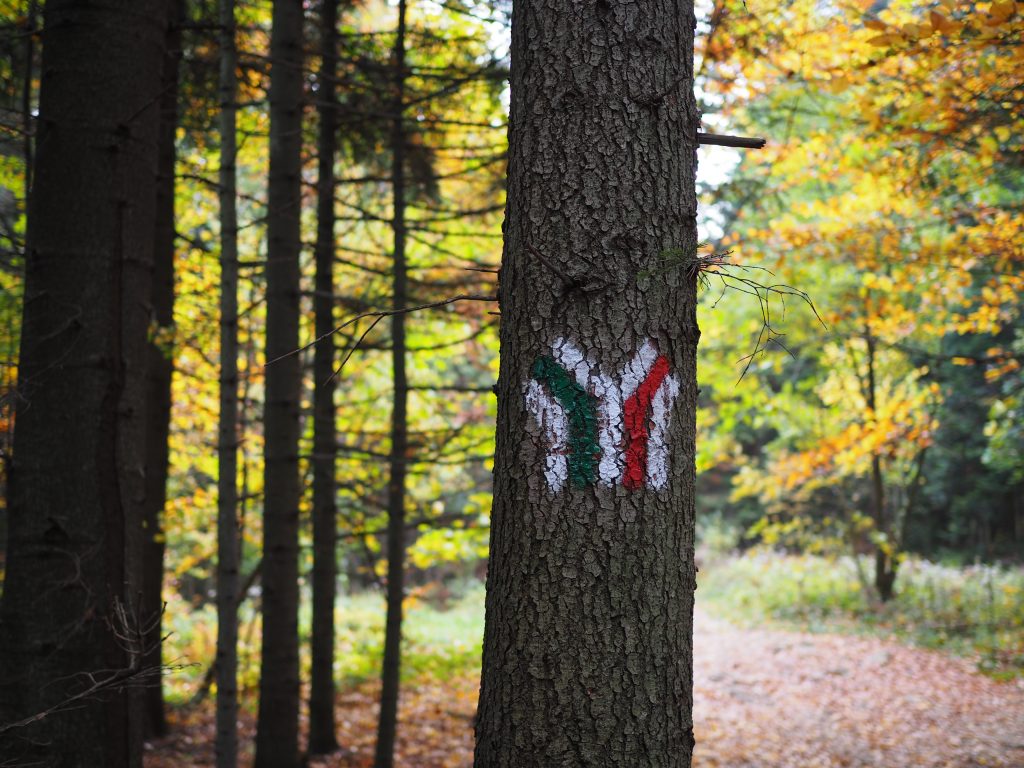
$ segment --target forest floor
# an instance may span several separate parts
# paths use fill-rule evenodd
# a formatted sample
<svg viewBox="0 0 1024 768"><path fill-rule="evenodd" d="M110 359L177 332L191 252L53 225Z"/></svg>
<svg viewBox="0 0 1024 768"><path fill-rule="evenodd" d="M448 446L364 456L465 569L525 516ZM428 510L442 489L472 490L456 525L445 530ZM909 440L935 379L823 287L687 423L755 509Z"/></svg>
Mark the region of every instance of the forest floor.
<svg viewBox="0 0 1024 768"><path fill-rule="evenodd" d="M741 628L698 609L695 625L695 768L807 768L826 766L899 768L906 766L965 768L981 766L1024 767L1024 677L1000 683L977 672L971 661L878 638L803 633L773 629ZM403 693L396 764L403 768L452 768L472 765L472 725L476 704L478 677L459 674L446 680L423 679L419 684L407 684ZM313 766L361 768L372 764L377 712L375 685L365 684L339 696L339 737L347 751L309 763ZM209 707L173 713L173 735L147 746L146 768L213 765L213 711ZM253 719L246 714L241 735L245 765L251 764Z"/></svg>

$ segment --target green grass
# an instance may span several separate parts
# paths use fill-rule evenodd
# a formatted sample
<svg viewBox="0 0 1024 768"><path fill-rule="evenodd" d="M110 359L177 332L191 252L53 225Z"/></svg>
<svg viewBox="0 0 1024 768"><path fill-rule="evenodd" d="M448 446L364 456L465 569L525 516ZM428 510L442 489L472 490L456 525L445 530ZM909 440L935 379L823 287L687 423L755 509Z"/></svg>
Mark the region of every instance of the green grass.
<svg viewBox="0 0 1024 768"><path fill-rule="evenodd" d="M974 657L980 669L1000 679L1024 675L1024 569L985 565L954 567L911 558L900 566L894 599L886 605L873 600L862 586L856 562L850 557L832 559L808 555L787 555L757 549L742 556L723 556L704 566L699 577L698 600L713 611L739 623L759 623L767 620L804 630L893 635L919 645ZM863 557L859 566L868 579L872 572L871 563Z"/></svg>
<svg viewBox="0 0 1024 768"><path fill-rule="evenodd" d="M402 675L406 681L426 676L438 679L477 672L480 663L483 628L484 585L474 583L464 588L459 596L441 606L416 598L407 599L404 621ZM164 662L176 668L165 679L165 690L169 702L180 705L188 702L200 687L209 664L214 657L216 636L216 612L211 602L195 608L172 593L164 619L165 631L171 633L164 645ZM374 592L340 596L336 608L336 647L335 676L343 686L353 686L379 676L384 637L385 603L383 596ZM246 602L240 612L240 685L243 692L255 692L258 685L260 625L251 602ZM304 680L309 676L309 602L307 598L300 616L300 660Z"/></svg>
<svg viewBox="0 0 1024 768"><path fill-rule="evenodd" d="M424 601L408 601L404 619L402 672L404 680L425 676L443 679L455 675L473 673L479 668L482 644L484 591L482 585L474 585L464 595L443 608L434 606ZM385 604L382 596L366 593L342 598L338 607L336 675L343 681L353 685L379 675L383 644Z"/></svg>
<svg viewBox="0 0 1024 768"><path fill-rule="evenodd" d="M803 630L893 635L924 646L972 656L981 669L997 677L1024 676L1024 569L989 566L952 567L915 559L902 563L897 582L897 597L887 605L878 605L864 594L853 559L787 555L754 550L744 556L716 555L700 569L697 599L701 605L740 624L774 622ZM469 583L441 605L418 597L407 600L404 628L403 679L427 678L440 679L476 673L480 665L485 591L480 583ZM194 607L171 593L163 625L171 634L165 645L165 662L181 666L164 680L169 701L185 703L196 693L215 651L216 618L213 604ZM336 610L337 646L335 676L343 685L352 686L378 677L382 652L385 611L384 597L374 592L340 596ZM243 691L255 693L259 674L259 620L250 601L241 609L240 680ZM301 617L303 678L309 679L308 635L310 619L307 599ZM870 563L862 559L861 568L870 576Z"/></svg>

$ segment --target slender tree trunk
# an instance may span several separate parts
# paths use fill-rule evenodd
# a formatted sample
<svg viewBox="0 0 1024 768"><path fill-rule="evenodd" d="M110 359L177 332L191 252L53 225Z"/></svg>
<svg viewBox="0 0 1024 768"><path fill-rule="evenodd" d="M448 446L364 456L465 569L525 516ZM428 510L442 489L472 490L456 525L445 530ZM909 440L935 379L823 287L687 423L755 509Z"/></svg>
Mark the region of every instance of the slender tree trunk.
<svg viewBox="0 0 1024 768"><path fill-rule="evenodd" d="M148 619L145 664L151 668L162 664L162 584L165 545L162 520L167 494L173 363L174 284L175 234L175 146L178 112L178 82L181 57L181 24L184 19L184 0L171 0L171 4L160 103L160 123L158 140L156 217L152 293L152 328L149 335L146 428L144 536L142 615ZM145 690L144 733L146 738L164 736L167 730L161 677L157 677Z"/></svg>
<svg viewBox="0 0 1024 768"><path fill-rule="evenodd" d="M26 12L26 23L24 73L24 80L22 91L23 149L25 166L24 187L25 199L28 200L33 174L33 162L34 150L32 138L34 133L33 126L32 99L35 75L34 71L35 59L35 44L36 22L38 14L38 0L29 0Z"/></svg>
<svg viewBox="0 0 1024 768"><path fill-rule="evenodd" d="M391 419L391 446L389 462L387 550L387 611L382 676L381 710L379 719L375 761L375 768L390 768L393 764L400 680L401 636L404 589L405 529L405 487L408 445L407 414L408 385L405 362L406 344L404 310L407 304L407 284L405 242L405 190L404 161L406 136L404 122L406 0L399 0L397 28L393 52L394 89L392 137L393 233L394 242L393 265L393 309L397 311L391 317L393 384L393 407Z"/></svg>
<svg viewBox="0 0 1024 768"><path fill-rule="evenodd" d="M885 488L880 455L877 450L872 453L871 464L871 484L872 514L876 532L887 537L889 548L875 544L875 587L882 602L888 602L893 595L897 564L891 548L894 544L893 533L886 507ZM877 388L875 364L876 352L876 343L869 327L865 327L865 339L867 351L867 404L873 419L877 418Z"/></svg>
<svg viewBox="0 0 1024 768"><path fill-rule="evenodd" d="M141 701L136 686L144 676L144 620L140 606L147 338L154 236L159 109L168 6L165 0L111 0L100 5L64 0L47 0L44 12L44 38L36 162L29 209L22 341L19 358L19 409L11 476L9 546L5 586L0 611L0 723L8 726L55 707L60 709L23 727L0 727L0 753L9 764L119 768L141 766Z"/></svg>
<svg viewBox="0 0 1024 768"><path fill-rule="evenodd" d="M577 766L689 766L693 743L691 714L696 372L695 175L698 114L692 94L693 5L657 0L573 4L529 0L516 4L513 18L509 185L499 296L502 319L495 481L482 675L475 764L480 767Z"/></svg>
<svg viewBox="0 0 1024 768"><path fill-rule="evenodd" d="M23 80L21 89L22 151L24 156L23 203L27 205L29 199L34 165L34 129L35 117L33 111L35 87L37 49L35 43L39 15L38 0L29 0L25 15L23 36L24 48ZM12 392L16 389L17 367L17 348L19 340L19 327L17 317L22 311L17 301L11 301L0 318L3 328L2 355L3 369L0 373L0 389L5 392ZM9 490L10 464L16 403L12 400L0 407L0 412L5 415L0 433L0 494L5 506L9 506ZM7 517L0 517L0 558L7 549ZM23 263L15 260L11 267L20 272Z"/></svg>
<svg viewBox="0 0 1024 768"><path fill-rule="evenodd" d="M291 768L299 762L298 739L299 682L298 673L298 515L300 495L298 456L301 377L299 347L300 241L303 69L303 0L274 0L271 45L270 125L270 162L268 196L267 326L264 427L264 525L262 658L255 768Z"/></svg>
<svg viewBox="0 0 1024 768"><path fill-rule="evenodd" d="M235 12L235 0L220 0L221 44L219 83L220 99L220 169L219 186L221 266L220 325L220 393L218 447L218 540L217 595L218 626L216 664L217 694L216 725L216 759L218 768L236 768L238 751L237 728L238 710L237 665L240 546L238 524L238 357L238 267L236 185L237 127L236 111L237 93L236 76L237 62Z"/></svg>
<svg viewBox="0 0 1024 768"><path fill-rule="evenodd" d="M309 754L327 754L338 749L335 731L334 641L335 637L334 614L337 578L335 476L336 437L335 412L334 342L330 332L334 327L334 212L336 139L337 127L336 104L338 0L322 0L321 10L322 44L320 77L317 95L320 124L315 296L314 303L316 337L326 339L316 346L314 365L313 545L314 549L311 648L312 663L311 676Z"/></svg>

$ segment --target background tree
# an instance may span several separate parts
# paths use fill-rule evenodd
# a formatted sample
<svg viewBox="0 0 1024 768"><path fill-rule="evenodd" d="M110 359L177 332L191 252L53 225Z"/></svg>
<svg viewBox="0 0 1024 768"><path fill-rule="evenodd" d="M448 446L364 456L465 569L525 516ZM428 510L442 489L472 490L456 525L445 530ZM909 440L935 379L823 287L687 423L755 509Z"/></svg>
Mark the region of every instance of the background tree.
<svg viewBox="0 0 1024 768"><path fill-rule="evenodd" d="M264 406L264 482L262 586L262 648L259 716L256 749L256 768L285 768L298 765L299 668L298 653L298 550L300 493L299 458L301 371L296 351L299 347L300 233L304 83L303 60L303 3L299 0L274 0L270 55L270 156L267 211L266 322L266 394Z"/></svg>
<svg viewBox="0 0 1024 768"><path fill-rule="evenodd" d="M966 7L947 2L929 8L909 1L827 14L813 3L796 3L782 12L764 5L716 4L702 57L702 90L711 116L775 138L764 152L745 158L728 186L714 193L725 236L720 242L740 264L772 269L777 281L809 288L828 328L791 313L772 345L779 354L755 356L748 380L735 387L719 385L711 366L730 366L754 347L763 327L762 306L719 306L730 319L708 325L705 395L710 437L701 466L734 479L729 514L742 504L744 524L763 514L762 523L747 532L746 540L798 546L829 547L832 540L876 559L875 596L887 600L898 590L897 567L907 550L928 555L969 551L983 557L1020 553L1019 481L1005 464L985 462L998 429L988 415L1001 410L1000 391L1010 391L1021 361L1012 344L1021 322L1020 164L1016 158L1021 115L1010 92L1021 84L1014 53L1024 28L1011 3Z"/></svg>
<svg viewBox="0 0 1024 768"><path fill-rule="evenodd" d="M392 221L393 243L391 341L393 387L387 506L388 520L387 543L387 614L382 672L381 715L379 721L375 768L392 767L397 716L401 649L401 632L404 595L406 478L408 467L408 379L406 371L406 317L408 282L406 257L405 170L405 149L407 141L404 120L406 89L406 0L399 0L396 35L392 55L394 78L393 86L391 151L392 155Z"/></svg>
<svg viewBox="0 0 1024 768"><path fill-rule="evenodd" d="M0 501L6 508L9 468L13 436L18 349L20 339L26 212L33 170L36 107L38 90L40 6L37 0L30 0L24 7L22 16L10 15L0 26L3 31L3 41L0 45L0 58L11 63L0 92L0 156L4 170L0 175L0 239L0 315L0 382L4 395L0 400ZM7 533L7 518L0 514L0 552L5 548Z"/></svg>
<svg viewBox="0 0 1024 768"><path fill-rule="evenodd" d="M218 768L235 768L238 761L238 689L238 624L240 541L238 526L238 389L238 240L237 191L237 62L235 0L220 0L220 139L219 190L221 275L220 298L220 362L218 442L217 536L217 653L215 661L217 684L217 716L216 752Z"/></svg>
<svg viewBox="0 0 1024 768"><path fill-rule="evenodd" d="M694 450L696 391L696 203L694 185L697 115L692 96L693 9L656 1L578 7L570 24L559 7L535 2L518 5L513 19L509 189L500 289L502 350L483 672L477 728L476 766L587 764L689 766L693 741L690 716L693 590ZM649 439L651 430L663 430L667 457Z"/></svg>
<svg viewBox="0 0 1024 768"><path fill-rule="evenodd" d="M145 667L148 618L139 602L143 532L146 345L153 252L160 98L168 16L164 0L110 3L99 9L53 0L44 7L45 34L38 124L40 141L30 205L18 390L21 401L11 477L8 558L0 616L0 722L5 723L3 755L24 762L58 759L62 765L140 766L141 762L140 700L131 687L161 671ZM18 722L48 712L44 719Z"/></svg>
<svg viewBox="0 0 1024 768"><path fill-rule="evenodd" d="M177 241L175 229L176 139L178 123L179 71L182 54L182 26L186 17L184 0L170 0L170 18L161 89L156 212L152 290L152 315L148 343L148 367L145 449L146 453L143 568L142 583L142 616L162 617L165 540L163 529L163 517L167 494L173 365L174 283L175 252ZM144 732L147 738L165 736L167 728L161 677L145 689L145 711ZM147 626L145 666L162 666L162 620L151 620Z"/></svg>
<svg viewBox="0 0 1024 768"><path fill-rule="evenodd" d="M322 0L320 11L321 62L317 80L316 102L319 121L316 264L314 306L316 339L324 339L316 345L314 365L313 526L314 557L312 587L311 674L309 753L326 754L339 748L335 733L335 685L334 681L335 611L337 592L337 539L336 470L337 440L335 398L335 344L332 332L336 326L334 317L335 201L335 164L337 153L338 10L339 0Z"/></svg>

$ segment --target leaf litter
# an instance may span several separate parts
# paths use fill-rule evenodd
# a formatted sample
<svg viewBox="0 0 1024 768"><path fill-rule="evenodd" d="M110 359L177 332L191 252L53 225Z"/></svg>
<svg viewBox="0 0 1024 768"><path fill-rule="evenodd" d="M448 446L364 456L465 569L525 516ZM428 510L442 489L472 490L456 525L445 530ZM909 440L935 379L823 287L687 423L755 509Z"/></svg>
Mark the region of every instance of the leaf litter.
<svg viewBox="0 0 1024 768"><path fill-rule="evenodd" d="M693 768L981 768L1024 768L1024 679L999 682L976 672L971 661L882 639L738 627L700 610L696 612L694 714L696 745ZM465 674L444 680L424 679L404 686L395 762L401 768L464 768L471 765L478 676ZM309 765L334 768L368 768L372 765L378 710L378 685L367 683L338 696L338 739L345 749L334 755L310 759ZM171 736L147 745L145 767L214 766L212 705L174 712ZM252 714L244 713L240 726L241 766L251 766L255 730Z"/></svg>

